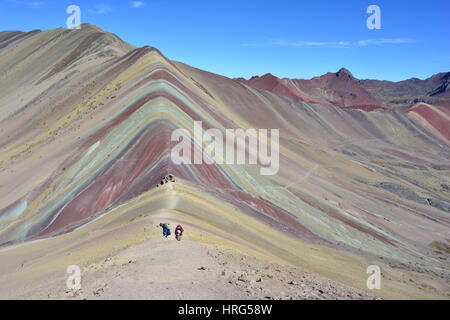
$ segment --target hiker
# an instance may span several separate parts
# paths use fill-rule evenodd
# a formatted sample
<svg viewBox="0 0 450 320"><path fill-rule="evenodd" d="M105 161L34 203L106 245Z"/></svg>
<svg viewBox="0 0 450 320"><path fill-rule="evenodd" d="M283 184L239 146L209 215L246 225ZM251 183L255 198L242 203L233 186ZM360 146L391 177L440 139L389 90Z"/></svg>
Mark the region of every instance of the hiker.
<svg viewBox="0 0 450 320"><path fill-rule="evenodd" d="M167 238L171 233L169 225L166 223L160 223L160 227L162 227L163 231L163 236Z"/></svg>
<svg viewBox="0 0 450 320"><path fill-rule="evenodd" d="M176 229L175 230L175 235L177 240L180 241L181 241L181 237L184 231L184 230L181 225L177 225Z"/></svg>
<svg viewBox="0 0 450 320"><path fill-rule="evenodd" d="M160 187L158 186L166 184L170 182L175 182L174 176L173 175L169 175L164 177L163 177L161 181L160 180L160 184L157 184L156 187Z"/></svg>

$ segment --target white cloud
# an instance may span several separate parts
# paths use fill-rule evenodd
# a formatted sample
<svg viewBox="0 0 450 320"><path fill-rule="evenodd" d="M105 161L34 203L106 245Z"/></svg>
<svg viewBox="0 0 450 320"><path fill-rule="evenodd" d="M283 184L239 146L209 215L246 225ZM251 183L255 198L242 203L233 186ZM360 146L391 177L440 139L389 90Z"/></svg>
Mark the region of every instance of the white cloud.
<svg viewBox="0 0 450 320"><path fill-rule="evenodd" d="M105 4L97 4L96 6L95 4L95 9L88 9L88 12L91 14L106 14L111 12L112 10L112 9L109 5Z"/></svg>
<svg viewBox="0 0 450 320"><path fill-rule="evenodd" d="M351 43L347 41L320 42L316 41L301 41L279 40L275 40L270 43L275 46L284 46L301 47L308 46L312 47L333 46L347 46L351 45Z"/></svg>
<svg viewBox="0 0 450 320"><path fill-rule="evenodd" d="M401 44L417 42L413 39L407 38L394 38L392 39L371 39L355 41L311 41L295 40L273 39L266 42L260 43L247 43L242 46L267 46L290 47L333 47L338 48L361 47L371 45L397 44Z"/></svg>
<svg viewBox="0 0 450 320"><path fill-rule="evenodd" d="M38 7L44 4L44 2L35 0L36 1L31 1L13 0L9 0L9 2L21 5L25 5L34 7Z"/></svg>
<svg viewBox="0 0 450 320"><path fill-rule="evenodd" d="M131 8L140 8L144 6L145 4L144 2L140 1L132 1L131 4Z"/></svg>
<svg viewBox="0 0 450 320"><path fill-rule="evenodd" d="M392 44L408 43L412 43L416 41L414 39L404 38L395 38L393 39L371 39L358 41L357 44L360 46L373 45Z"/></svg>

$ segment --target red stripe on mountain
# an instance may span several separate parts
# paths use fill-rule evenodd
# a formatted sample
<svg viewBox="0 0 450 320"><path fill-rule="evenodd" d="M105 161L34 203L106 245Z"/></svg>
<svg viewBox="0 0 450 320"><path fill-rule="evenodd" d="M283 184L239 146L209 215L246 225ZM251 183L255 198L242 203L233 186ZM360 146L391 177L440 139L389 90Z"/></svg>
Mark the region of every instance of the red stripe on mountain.
<svg viewBox="0 0 450 320"><path fill-rule="evenodd" d="M430 107L426 105L420 105L409 112L413 112L419 115L423 118L442 134L446 139L450 141L450 120L446 119L441 115Z"/></svg>

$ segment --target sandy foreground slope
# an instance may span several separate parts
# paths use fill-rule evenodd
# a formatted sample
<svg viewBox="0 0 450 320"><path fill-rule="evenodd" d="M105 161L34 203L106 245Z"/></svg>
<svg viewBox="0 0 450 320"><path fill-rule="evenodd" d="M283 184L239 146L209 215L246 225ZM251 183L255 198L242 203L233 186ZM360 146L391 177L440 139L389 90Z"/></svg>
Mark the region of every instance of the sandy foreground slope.
<svg viewBox="0 0 450 320"><path fill-rule="evenodd" d="M367 261L361 257L322 246L296 241L294 246L300 255L293 264L281 258L257 249L253 245L213 227L174 211L165 210L133 216L122 213L120 208L71 233L1 250L2 272L0 279L0 299L256 299L370 299L383 298L408 299L419 298L447 299L445 292L447 285L426 275L392 268L380 261L375 262L382 267L381 290L369 291L366 287L366 266L376 261ZM182 241L162 238L159 221L169 222L173 226L182 222L186 231ZM66 285L67 277L66 270L69 265L78 265L82 271L81 290L69 290Z"/></svg>
<svg viewBox="0 0 450 320"><path fill-rule="evenodd" d="M375 297L361 291L315 276L300 269L275 263L270 260L264 260L241 254L236 250L217 244L204 243L190 240L189 235L182 242L158 237L154 232L147 232L149 239L127 248L82 268L82 286L80 290L69 290L66 286L66 277L62 273L57 276L48 275L40 282L33 281L31 288L27 285L23 288L15 286L14 294L4 296L2 291L2 298L39 299L191 299L338 299L371 299Z"/></svg>

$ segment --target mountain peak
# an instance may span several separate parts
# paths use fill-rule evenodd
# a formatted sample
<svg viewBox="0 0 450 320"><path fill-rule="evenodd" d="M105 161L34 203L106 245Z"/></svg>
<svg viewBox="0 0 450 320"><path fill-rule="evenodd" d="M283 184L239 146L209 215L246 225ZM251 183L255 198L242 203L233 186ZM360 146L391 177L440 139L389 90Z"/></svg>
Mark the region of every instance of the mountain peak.
<svg viewBox="0 0 450 320"><path fill-rule="evenodd" d="M263 75L262 78L276 78L276 76L274 76L274 75L270 73L267 73Z"/></svg>
<svg viewBox="0 0 450 320"><path fill-rule="evenodd" d="M278 79L278 78L270 73L267 73L261 76L253 76L247 81L251 81L257 79L267 80L272 79Z"/></svg>
<svg viewBox="0 0 450 320"><path fill-rule="evenodd" d="M83 23L80 25L81 29L91 29L96 31L98 32L107 33L109 32L107 32L101 28L97 26L90 23Z"/></svg>
<svg viewBox="0 0 450 320"><path fill-rule="evenodd" d="M349 70L345 68L341 68L336 74L337 77L341 77L354 78L352 74Z"/></svg>

